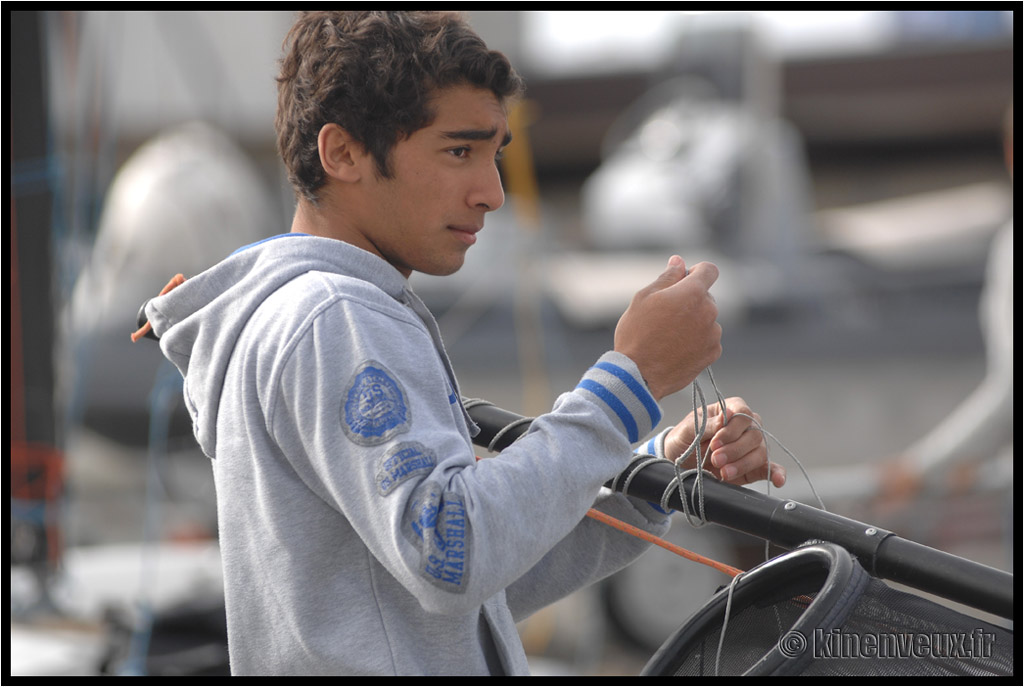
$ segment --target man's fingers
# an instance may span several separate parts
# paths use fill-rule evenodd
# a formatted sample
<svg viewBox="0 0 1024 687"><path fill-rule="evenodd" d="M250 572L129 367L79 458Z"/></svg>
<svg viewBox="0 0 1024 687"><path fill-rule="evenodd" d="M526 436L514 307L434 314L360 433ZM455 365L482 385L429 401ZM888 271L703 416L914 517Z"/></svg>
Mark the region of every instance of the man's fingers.
<svg viewBox="0 0 1024 687"><path fill-rule="evenodd" d="M719 276L719 270L713 263L701 262L691 268L685 277L686 281L691 281L698 282L704 290L708 290L717 280Z"/></svg>
<svg viewBox="0 0 1024 687"><path fill-rule="evenodd" d="M687 275L687 270L683 259L677 255L673 255L669 260L666 269L644 290L650 292L662 290L671 286L677 283Z"/></svg>
<svg viewBox="0 0 1024 687"><path fill-rule="evenodd" d="M638 294L646 295L685 283L689 289L695 287L700 291L707 292L719 277L719 270L713 263L701 262L688 270L682 258L674 254L670 259L666 268L652 283Z"/></svg>
<svg viewBox="0 0 1024 687"><path fill-rule="evenodd" d="M723 481L743 485L767 479L776 487L784 486L786 479L786 471L779 464L769 463L766 438L760 427L762 418L750 409L742 398L734 397L726 399L724 411L720 403L708 404L707 409L707 420L703 444L711 466ZM686 419L687 432L678 434L680 439L693 434L690 428L694 415ZM701 410L695 416L699 427Z"/></svg>
<svg viewBox="0 0 1024 687"><path fill-rule="evenodd" d="M706 430L712 438L710 449L713 451L735 441L743 434L753 428L759 427L761 420L760 416L752 411L741 398L729 398L726 402L725 418L723 418L720 404L708 405L708 424Z"/></svg>
<svg viewBox="0 0 1024 687"><path fill-rule="evenodd" d="M720 461L722 465L720 469L720 474L723 480L731 481L749 473L762 474L767 461L767 453L760 450L760 445L756 446L745 452L741 452L743 448L738 443L728 447L733 450L729 455L728 459L722 455L724 450L719 452ZM714 466L715 454L712 458Z"/></svg>
<svg viewBox="0 0 1024 687"><path fill-rule="evenodd" d="M733 483L743 485L765 480L770 471L770 477L772 485L777 488L783 487L786 482L786 471L782 466L776 463L771 463L768 465L762 463L760 469L746 473L737 479L732 480Z"/></svg>
<svg viewBox="0 0 1024 687"><path fill-rule="evenodd" d="M731 464L720 472L723 481L735 484L743 485L765 480L770 473L772 485L778 488L784 486L786 479L786 471L782 466L776 463L767 463L763 456L759 456L748 462L744 460Z"/></svg>
<svg viewBox="0 0 1024 687"><path fill-rule="evenodd" d="M722 467L735 462L758 450L761 454L760 462L764 462L767 456L767 448L762 435L759 431L753 430L741 433L735 440L716 445L719 437L715 438L709 447L711 464L715 467Z"/></svg>

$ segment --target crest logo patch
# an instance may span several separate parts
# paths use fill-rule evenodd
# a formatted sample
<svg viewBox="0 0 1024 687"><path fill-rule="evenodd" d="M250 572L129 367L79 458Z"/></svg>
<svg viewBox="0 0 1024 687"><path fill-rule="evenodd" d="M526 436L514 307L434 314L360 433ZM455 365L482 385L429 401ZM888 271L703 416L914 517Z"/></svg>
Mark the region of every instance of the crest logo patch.
<svg viewBox="0 0 1024 687"><path fill-rule="evenodd" d="M343 429L354 442L366 446L382 444L398 434L408 431L410 423L409 411L405 393L393 376L383 365L375 361L368 361L361 366L353 377L346 395L343 411Z"/></svg>

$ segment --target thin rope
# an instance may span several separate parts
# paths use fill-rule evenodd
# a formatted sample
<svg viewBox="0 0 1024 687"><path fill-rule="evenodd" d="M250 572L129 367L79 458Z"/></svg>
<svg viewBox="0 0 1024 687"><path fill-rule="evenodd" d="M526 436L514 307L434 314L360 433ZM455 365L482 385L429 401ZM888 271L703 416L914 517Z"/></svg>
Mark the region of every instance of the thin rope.
<svg viewBox="0 0 1024 687"><path fill-rule="evenodd" d="M587 513L587 517L658 546L689 560L708 566L725 574L734 577L744 571L714 560L669 542L640 528L613 517L592 507ZM493 453L499 438L520 426L532 422L535 418L524 417L516 420L498 430L486 448ZM640 470L654 462L660 462L664 459L649 455L637 462L625 478L621 490L626 493L632 480ZM463 399L463 406L468 410L482 405L493 406L489 400L475 399ZM664 455L663 445L664 439L663 434L659 440L662 446L660 453ZM666 506L663 510L672 510Z"/></svg>
<svg viewBox="0 0 1024 687"><path fill-rule="evenodd" d="M492 452L496 452L496 449L502 437L509 432L514 430L520 426L525 424L529 424L533 422L535 418L531 417L524 417L507 425L496 433L486 448Z"/></svg>
<svg viewBox="0 0 1024 687"><path fill-rule="evenodd" d="M700 447L706 431L706 416L709 408L698 378L693 381L693 411L695 426L695 439L676 461L676 480L669 486L673 489L678 488L682 503L684 515L691 526L700 527L706 524L704 513L703 482L704 464L706 456L702 458ZM827 510L802 462L776 437L764 428L763 424L750 414L738 412L732 415L749 418L766 441L766 447L770 448L769 439L777 445L794 461L806 480L821 510ZM682 490L682 478L691 474L696 474L690 497L697 505L696 522ZM709 366L706 370L724 419L727 417L726 401L714 378L712 370ZM696 469L684 472L680 472L680 465L696 452ZM770 455L766 452L767 475L766 480L766 495L771 493L771 464ZM671 489L663 497L663 508L667 508L667 503ZM698 427L696 418L699 414L705 419Z"/></svg>
<svg viewBox="0 0 1024 687"><path fill-rule="evenodd" d="M763 424L754 417L746 413L735 413L734 416L742 416L750 419L765 439L766 448L769 448L768 438L775 442L797 465L807 482L821 509L826 510L825 505L816 490L810 477L799 459L780 441L763 427ZM720 664L730 617L734 591L744 573L740 573L734 576L728 587L725 611L715 657L715 676L720 676ZM698 380L693 381L694 391L694 415L699 411L706 415L708 407ZM722 412L724 420L728 421L725 400L714 378L712 370L708 367L707 372ZM703 520L703 470L699 469L694 483L695 495L699 500L699 509ZM698 465L702 467L699 445L702 440L706 425L702 425L691 447L695 444L698 458ZM766 493L770 494L771 486L771 460L766 450ZM765 540L765 560L770 558L770 542ZM700 399L700 409L697 403L698 395ZM681 498L685 507L687 501ZM776 620L779 621L776 608Z"/></svg>
<svg viewBox="0 0 1024 687"><path fill-rule="evenodd" d="M735 577L742 573L740 569L724 564L671 543L642 529L619 520L596 509L591 508L586 515L591 518L656 545L689 560L700 563L713 568L730 576Z"/></svg>
<svg viewBox="0 0 1024 687"><path fill-rule="evenodd" d="M725 574L734 577L743 572L742 570L714 560L674 544L666 540L605 513L595 508L590 508L587 513L587 517L658 546L689 560L708 566ZM635 474L638 470L633 470L631 474ZM657 461L661 459L651 457ZM483 459L477 456L478 461ZM645 461L645 465L651 461Z"/></svg>
<svg viewBox="0 0 1024 687"><path fill-rule="evenodd" d="M729 585L726 601L725 613L716 653L715 666L715 675L717 678L720 674L720 661L723 650L725 637L730 616L734 590L744 573L740 573L733 578Z"/></svg>
<svg viewBox="0 0 1024 687"><path fill-rule="evenodd" d="M627 494L633 478L644 468L651 464L663 462L663 459L653 456L648 455L632 469L626 477L622 484L620 491ZM667 511L671 509L662 507Z"/></svg>
<svg viewBox="0 0 1024 687"><path fill-rule="evenodd" d="M673 491L678 491L684 517L692 527L699 528L707 524L703 490L704 464L708 457L702 455L701 445L707 428L707 418L708 404L698 378L693 380L692 387L693 418L695 435L691 444L674 460L675 478L667 487L662 497L662 509L669 509L669 500ZM726 404L708 367L708 372L724 417L726 417ZM691 475L696 475L688 500L683 490L684 479ZM682 466L691 456L695 455L694 468L684 471ZM696 504L695 512L691 510L690 502Z"/></svg>

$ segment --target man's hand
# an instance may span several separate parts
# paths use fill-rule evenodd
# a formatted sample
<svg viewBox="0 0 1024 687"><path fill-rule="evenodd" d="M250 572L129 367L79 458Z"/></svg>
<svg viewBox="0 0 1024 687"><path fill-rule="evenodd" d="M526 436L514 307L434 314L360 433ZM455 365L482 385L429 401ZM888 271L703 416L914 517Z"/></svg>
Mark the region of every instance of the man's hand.
<svg viewBox="0 0 1024 687"><path fill-rule="evenodd" d="M726 400L726 417L722 416L722 409L718 403L708 404L708 417L701 447L701 456L707 458L703 466L720 479L727 482L742 485L765 479L771 470L771 482L776 487L782 487L787 479L783 466L768 461L767 445L763 433L758 429L762 418L751 410L742 398L734 397ZM694 414L690 414L670 431L665 440L665 456L674 461L690 446L695 437ZM687 469L695 467L695 452L683 467ZM699 415L696 422L699 428L700 420Z"/></svg>
<svg viewBox="0 0 1024 687"><path fill-rule="evenodd" d="M616 327L614 342L614 350L630 357L637 366L655 400L659 400L684 388L721 355L721 328L716 319L719 311L708 290L718 277L718 269L712 263L700 263L688 271L680 256L672 256L666 269L654 282L637 293Z"/></svg>

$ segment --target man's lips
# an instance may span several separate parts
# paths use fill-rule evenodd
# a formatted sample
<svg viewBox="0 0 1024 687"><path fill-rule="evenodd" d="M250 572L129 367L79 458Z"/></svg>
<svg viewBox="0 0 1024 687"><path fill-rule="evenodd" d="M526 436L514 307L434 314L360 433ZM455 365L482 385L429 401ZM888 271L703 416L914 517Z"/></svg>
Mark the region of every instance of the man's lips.
<svg viewBox="0 0 1024 687"><path fill-rule="evenodd" d="M473 245L477 239L476 235L483 227L479 225L450 225L448 229L455 233L458 238L468 245Z"/></svg>

